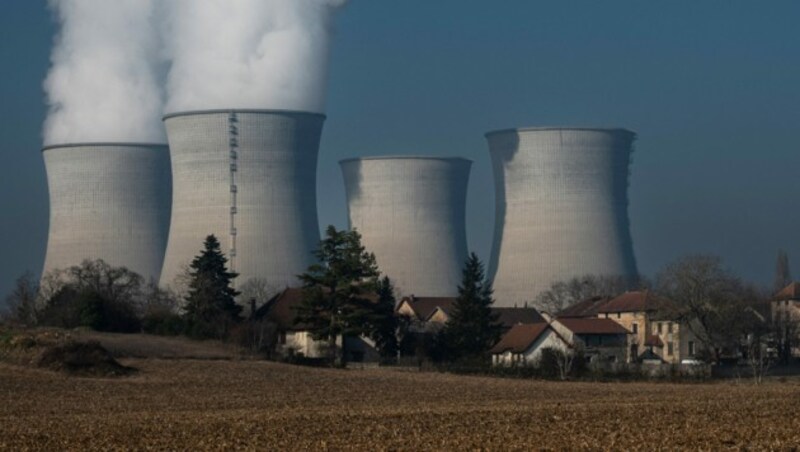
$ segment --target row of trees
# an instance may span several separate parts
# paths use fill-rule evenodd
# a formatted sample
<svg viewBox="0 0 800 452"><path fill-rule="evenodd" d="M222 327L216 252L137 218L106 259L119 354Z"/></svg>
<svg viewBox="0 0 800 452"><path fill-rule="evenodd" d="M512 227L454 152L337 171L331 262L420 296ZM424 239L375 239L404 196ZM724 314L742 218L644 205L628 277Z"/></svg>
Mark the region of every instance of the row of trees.
<svg viewBox="0 0 800 452"><path fill-rule="evenodd" d="M66 328L87 327L100 331L132 333L142 331L159 334L184 334L197 338L226 338L240 319L241 308L234 300L239 293L232 288L231 283L236 274L226 271L226 259L221 252L218 240L212 235L205 240L203 250L191 263L188 273L188 290L182 301L173 293L160 289L155 282L146 283L141 276L124 267L114 267L101 260L85 261L79 265L49 273L38 284L29 273L19 278L7 300L10 312L10 321L27 326L52 326Z"/></svg>

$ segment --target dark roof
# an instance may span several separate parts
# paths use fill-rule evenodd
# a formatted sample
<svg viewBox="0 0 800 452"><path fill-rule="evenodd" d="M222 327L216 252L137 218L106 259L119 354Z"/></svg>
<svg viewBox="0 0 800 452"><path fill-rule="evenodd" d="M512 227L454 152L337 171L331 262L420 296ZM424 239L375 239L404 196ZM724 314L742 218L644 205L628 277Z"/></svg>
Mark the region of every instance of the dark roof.
<svg viewBox="0 0 800 452"><path fill-rule="evenodd" d="M664 361L661 357L651 350L650 349L646 349L643 353L638 356L637 359L640 363L641 362L645 360L656 360L663 363Z"/></svg>
<svg viewBox="0 0 800 452"><path fill-rule="evenodd" d="M534 308L496 307L498 308L492 308L492 312L498 315L498 321L502 324L504 328L509 329L515 325L522 324L531 324L544 322L545 320L538 311Z"/></svg>
<svg viewBox="0 0 800 452"><path fill-rule="evenodd" d="M796 282L792 282L787 286L780 291L774 296L774 300L800 300L800 283Z"/></svg>
<svg viewBox="0 0 800 452"><path fill-rule="evenodd" d="M581 335L585 334L602 335L610 335L629 334L628 330L613 320L604 318L560 318L556 320L577 335Z"/></svg>
<svg viewBox="0 0 800 452"><path fill-rule="evenodd" d="M656 311L667 307L670 303L647 290L641 291L630 291L610 300L598 308L597 313L639 312L643 312Z"/></svg>
<svg viewBox="0 0 800 452"><path fill-rule="evenodd" d="M591 298L590 298L574 304L562 310L555 315L556 318L579 317L596 317L599 309L612 298L604 296L596 296Z"/></svg>
<svg viewBox="0 0 800 452"><path fill-rule="evenodd" d="M299 288L287 288L280 292L258 309L255 314L255 318L266 318L276 324L279 330L285 331L290 330L304 330L303 325L295 325L296 312L296 308L301 305L303 298L303 289Z"/></svg>
<svg viewBox="0 0 800 452"><path fill-rule="evenodd" d="M440 308L448 314L456 300L456 297L419 297L411 296L409 297L404 297L398 306L405 302L409 305L416 315L421 320L427 320L431 314L433 314L436 308Z"/></svg>
<svg viewBox="0 0 800 452"><path fill-rule="evenodd" d="M257 310L254 316L257 320L264 318L275 323L280 331L300 331L309 329L307 325L294 323L297 316L296 310L303 303L303 288L287 288L277 294ZM375 302L379 299L375 293L367 293L362 296L366 299Z"/></svg>
<svg viewBox="0 0 800 452"><path fill-rule="evenodd" d="M492 354L498 354L510 351L513 353L524 353L546 330L550 328L546 322L532 324L522 324L514 325L489 352Z"/></svg>

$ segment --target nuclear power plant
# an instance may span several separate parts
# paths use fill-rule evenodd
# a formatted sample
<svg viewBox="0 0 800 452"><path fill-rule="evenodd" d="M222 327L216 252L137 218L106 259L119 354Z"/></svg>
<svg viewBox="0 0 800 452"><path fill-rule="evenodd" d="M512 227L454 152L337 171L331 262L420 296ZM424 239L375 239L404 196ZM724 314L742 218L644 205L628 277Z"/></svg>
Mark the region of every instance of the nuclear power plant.
<svg viewBox="0 0 800 452"><path fill-rule="evenodd" d="M171 225L160 279L162 287L171 285L199 253L206 235L215 234L229 260L229 268L240 274L235 283L240 286L252 278L264 279L275 291L298 284L296 276L305 271L314 260L312 253L317 247L320 239L316 200L316 177L318 149L325 115L296 111L266 110L212 110L169 114L164 118L170 147L173 182Z"/></svg>
<svg viewBox="0 0 800 452"><path fill-rule="evenodd" d="M637 272L629 226L627 193L630 157L635 133L621 129L562 128L519 128L486 133L491 155L495 180L495 230L488 276L493 277L496 302L501 307L533 301L540 292L548 289L552 283L588 274L635 278Z"/></svg>
<svg viewBox="0 0 800 452"><path fill-rule="evenodd" d="M357 230L362 236L362 243L367 250L374 253L381 272L391 278L398 293L403 295L416 294L435 297L456 296L462 270L468 254L465 221L466 197L471 161L462 158L400 157L371 157L348 159L340 162L345 182L350 227Z"/></svg>
<svg viewBox="0 0 800 452"><path fill-rule="evenodd" d="M124 266L147 278L159 279L169 226L171 181L169 171L169 155L166 145L122 143L89 143L46 146L43 150L50 200L50 220L48 241L43 275L54 269L64 269L79 264L86 259L92 260L101 259L114 266Z"/></svg>

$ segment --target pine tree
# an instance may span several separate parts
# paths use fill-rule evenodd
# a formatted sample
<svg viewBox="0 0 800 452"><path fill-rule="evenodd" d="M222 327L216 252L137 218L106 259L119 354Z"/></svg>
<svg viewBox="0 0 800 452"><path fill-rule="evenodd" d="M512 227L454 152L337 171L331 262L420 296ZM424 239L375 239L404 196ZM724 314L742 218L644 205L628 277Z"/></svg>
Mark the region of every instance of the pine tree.
<svg viewBox="0 0 800 452"><path fill-rule="evenodd" d="M343 365L346 358L344 337L369 334L369 320L375 308L375 303L367 298L375 290L379 273L373 254L367 252L361 244L360 235L357 231L339 231L333 226L329 226L326 231L326 238L321 241L319 247L314 253L318 263L310 265L306 272L298 276L303 283L304 293L303 303L297 308L296 323L308 326L314 340L327 340L332 364L339 363ZM335 345L338 337L342 338L341 354Z"/></svg>
<svg viewBox="0 0 800 452"><path fill-rule="evenodd" d="M378 301L373 310L370 320L370 337L374 340L382 358L387 359L396 358L399 346L397 336L398 322L395 313L396 300L393 286L389 277L385 276L378 281L377 290Z"/></svg>
<svg viewBox="0 0 800 452"><path fill-rule="evenodd" d="M232 286L232 280L238 275L226 269L227 260L221 251L219 242L214 235L210 235L205 239L203 252L192 260L190 267L190 275L189 292L186 298L187 303L184 308L187 334L196 338L224 338L227 334L231 325L239 321L239 317L242 307L236 304L235 299L239 294Z"/></svg>
<svg viewBox="0 0 800 452"><path fill-rule="evenodd" d="M475 253L471 253L462 272L462 283L458 288L458 296L449 319L444 328L443 334L451 359L465 358L474 359L482 357L499 339L501 332L501 326L498 322L498 315L492 312L491 307L493 300L491 283L485 280L484 267L480 260Z"/></svg>

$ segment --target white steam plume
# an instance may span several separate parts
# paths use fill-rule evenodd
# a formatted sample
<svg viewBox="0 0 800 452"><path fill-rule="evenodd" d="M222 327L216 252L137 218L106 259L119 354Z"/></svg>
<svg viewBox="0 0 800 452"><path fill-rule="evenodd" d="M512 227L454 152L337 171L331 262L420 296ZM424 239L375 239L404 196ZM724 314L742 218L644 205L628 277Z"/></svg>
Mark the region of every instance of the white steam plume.
<svg viewBox="0 0 800 452"><path fill-rule="evenodd" d="M166 28L167 47L172 64L168 79L166 111L171 112L208 109L240 108L285 109L319 112L324 110L325 91L330 38L333 15L347 0L173 0L169 3L171 19Z"/></svg>
<svg viewBox="0 0 800 452"><path fill-rule="evenodd" d="M52 66L44 84L49 106L49 112L44 128L44 144L87 142L164 142L163 127L160 120L163 108L163 81L159 79L160 42L154 18L157 0L50 0L49 4L60 22L60 28L51 57Z"/></svg>

